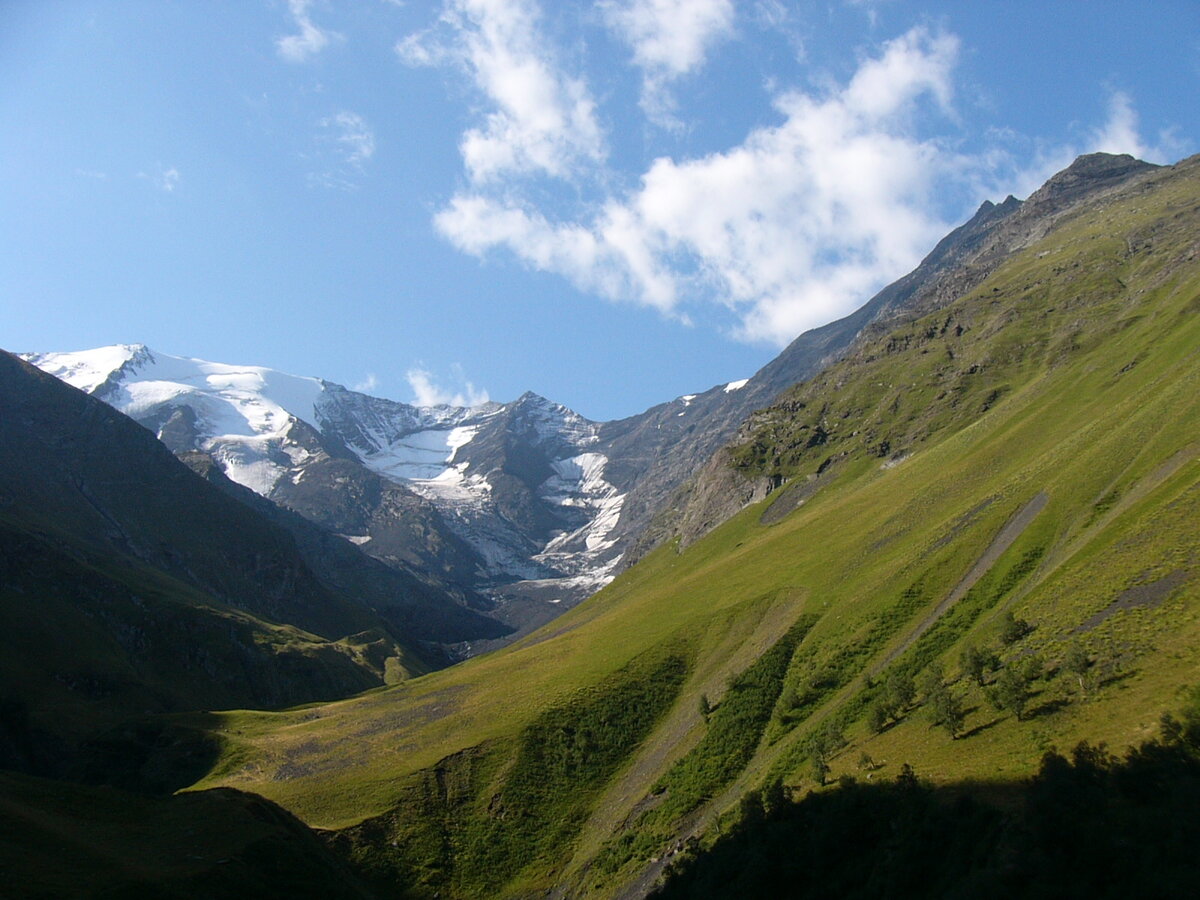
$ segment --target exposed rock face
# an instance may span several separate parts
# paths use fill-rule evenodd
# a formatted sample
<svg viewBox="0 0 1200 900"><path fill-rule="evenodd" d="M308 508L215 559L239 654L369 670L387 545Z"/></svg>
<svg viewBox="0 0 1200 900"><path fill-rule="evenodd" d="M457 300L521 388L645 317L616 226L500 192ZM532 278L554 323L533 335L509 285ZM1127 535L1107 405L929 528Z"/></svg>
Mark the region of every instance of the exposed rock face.
<svg viewBox="0 0 1200 900"><path fill-rule="evenodd" d="M467 597L456 595L448 597L442 582L417 568L404 565L388 565L363 553L350 542L292 510L272 502L229 480L213 459L205 453L189 451L179 454L180 460L215 486L290 533L303 560L327 583L344 593L370 605L382 618L412 640L431 645L502 637L508 629L489 616L466 605Z"/></svg>

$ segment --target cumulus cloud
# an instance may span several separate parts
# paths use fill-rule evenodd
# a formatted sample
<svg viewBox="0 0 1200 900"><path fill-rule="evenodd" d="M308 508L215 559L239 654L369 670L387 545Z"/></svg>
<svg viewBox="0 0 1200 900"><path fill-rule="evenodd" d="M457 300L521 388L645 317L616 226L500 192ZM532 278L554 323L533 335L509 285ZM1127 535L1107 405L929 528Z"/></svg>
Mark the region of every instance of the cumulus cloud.
<svg viewBox="0 0 1200 900"><path fill-rule="evenodd" d="M444 405L460 407L474 407L488 402L489 396L486 390L478 389L466 378L461 366L457 365L453 367L453 380L458 383L457 388L446 388L436 383L433 374L419 365L406 371L406 377L414 396L413 405L424 407Z"/></svg>
<svg viewBox="0 0 1200 900"><path fill-rule="evenodd" d="M510 253L531 268L563 276L585 293L652 308L679 321L716 317L736 339L784 345L804 330L849 313L887 283L911 269L970 203L1012 192L1027 194L1079 153L1103 149L1169 159L1168 135L1154 148L1141 140L1131 98L1113 94L1107 123L1074 146L1018 146L994 135L982 149L966 152L941 136L955 131L954 86L960 44L954 35L919 26L879 46L841 83L827 79L818 90L769 86L775 121L752 129L737 145L701 156L655 158L632 184L610 168L595 110L584 81L567 74L543 33L534 0L448 0L438 26L401 41L396 50L411 65L453 65L466 74L484 102L459 143L467 177L461 189L434 215L435 229L460 250L481 257L497 251ZM710 48L734 26L731 4L702 0L682 5L670 0L610 0L602 7L605 22L624 37L645 77L664 85L703 65ZM756 15L774 22L787 10L772 0L760 0Z"/></svg>
<svg viewBox="0 0 1200 900"><path fill-rule="evenodd" d="M595 105L583 80L562 72L549 43L539 31L539 8L530 0L448 0L438 29L408 36L396 45L397 54L409 65L432 65L452 61L463 68L492 107L481 124L466 131L459 146L472 182L484 183L512 175L539 174L566 179L582 165L595 165L605 157L604 138L596 117Z"/></svg>
<svg viewBox="0 0 1200 900"><path fill-rule="evenodd" d="M669 91L671 82L700 68L704 63L709 50L722 38L733 32L734 8L731 0L611 0L600 5L609 27L632 49L634 63L643 71L641 106L651 120L670 126L678 125L673 115L674 103Z"/></svg>
<svg viewBox="0 0 1200 900"><path fill-rule="evenodd" d="M593 224L553 222L537 210L519 208L508 201L477 194L459 194L434 218L437 229L461 250L480 256L495 247L504 247L536 269L565 276L581 289L613 299L634 299L671 315L679 299L674 276L658 258L658 249L650 246L652 236L631 209L613 201Z"/></svg>
<svg viewBox="0 0 1200 900"><path fill-rule="evenodd" d="M737 148L689 160L656 159L634 191L612 200L587 221L553 222L527 200L477 191L458 195L436 218L437 228L460 248L477 255L502 245L536 268L565 275L582 289L617 299L628 299L683 317L683 306L699 297L713 297L735 313L738 338L784 344L802 330L850 311L875 289L910 268L948 226L929 211L936 180L961 162L937 143L913 138L911 124L918 102L930 98L936 107L948 107L952 94L951 73L959 46L954 38L917 29L888 44L878 57L864 61L848 84L821 97L793 91L775 99L782 124L756 129Z"/></svg>
<svg viewBox="0 0 1200 900"><path fill-rule="evenodd" d="M275 43L278 55L286 61L294 63L304 63L313 58L333 42L342 40L342 35L336 32L322 29L313 22L309 12L313 0L288 0L289 12L298 31L294 34L278 37Z"/></svg>

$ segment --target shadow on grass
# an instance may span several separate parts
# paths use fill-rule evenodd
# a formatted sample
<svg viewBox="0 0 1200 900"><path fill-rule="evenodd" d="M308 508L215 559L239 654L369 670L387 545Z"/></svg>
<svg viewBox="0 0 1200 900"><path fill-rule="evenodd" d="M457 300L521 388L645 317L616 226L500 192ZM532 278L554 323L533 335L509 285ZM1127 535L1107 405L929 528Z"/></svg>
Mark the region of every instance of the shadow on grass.
<svg viewBox="0 0 1200 900"><path fill-rule="evenodd" d="M1042 717L1051 715L1070 705L1070 699L1066 698L1058 698L1049 701L1029 710L1024 717L1026 721Z"/></svg>
<svg viewBox="0 0 1200 900"><path fill-rule="evenodd" d="M1129 669L1099 680L1099 687L1102 688L1125 681L1137 674L1139 670L1135 669Z"/></svg>
<svg viewBox="0 0 1200 900"><path fill-rule="evenodd" d="M957 740L963 740L975 736L993 727L1003 720L1002 716L993 719L985 723L976 726L958 735Z"/></svg>
<svg viewBox="0 0 1200 900"><path fill-rule="evenodd" d="M191 785L207 774L220 756L221 742L214 735L220 720L210 713L192 713L129 721L82 745L79 760L66 777L88 784L109 786L140 793L168 795Z"/></svg>
<svg viewBox="0 0 1200 900"><path fill-rule="evenodd" d="M1200 815L1200 739L1200 729L1189 727L1183 739L1170 743L1149 742L1121 759L1082 743L1069 758L1048 752L1039 773L1028 780L960 783L935 788L921 782L907 768L896 780L864 783L845 777L832 789L810 794L793 804L764 790L741 801L741 820L706 851L690 850L671 870L655 897L696 899L733 897L842 898L846 900L875 900L879 898L1013 898L1193 896L1200 879Z"/></svg>

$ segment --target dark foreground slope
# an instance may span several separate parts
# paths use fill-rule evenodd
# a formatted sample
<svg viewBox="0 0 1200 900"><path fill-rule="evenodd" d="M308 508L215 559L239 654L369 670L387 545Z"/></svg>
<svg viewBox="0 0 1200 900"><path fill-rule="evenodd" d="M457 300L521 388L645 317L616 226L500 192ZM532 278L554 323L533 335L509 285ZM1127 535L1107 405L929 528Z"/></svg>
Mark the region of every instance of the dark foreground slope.
<svg viewBox="0 0 1200 900"><path fill-rule="evenodd" d="M6 898L128 898L132 900L241 900L245 898L329 898L362 900L373 896L346 864L331 854L318 837L295 818L262 798L225 789L163 798L133 794L111 788L96 788L0 772L0 890Z"/></svg>
<svg viewBox="0 0 1200 900"><path fill-rule="evenodd" d="M852 353L771 409L728 456L736 478L776 477L786 486L686 547L656 550L587 602L510 648L379 692L299 711L216 713L206 721L223 754L202 786L225 785L262 793L313 825L337 830L336 842L383 887L412 897L641 896L692 836L704 842L739 818L742 799L779 782L797 798L844 774L893 781L906 763L934 783L1028 778L1047 750L1088 739L1119 751L1155 736L1161 711L1179 708L1179 691L1200 681L1200 175L1200 158L1134 176L1071 206L984 274L912 313L881 324Z"/></svg>

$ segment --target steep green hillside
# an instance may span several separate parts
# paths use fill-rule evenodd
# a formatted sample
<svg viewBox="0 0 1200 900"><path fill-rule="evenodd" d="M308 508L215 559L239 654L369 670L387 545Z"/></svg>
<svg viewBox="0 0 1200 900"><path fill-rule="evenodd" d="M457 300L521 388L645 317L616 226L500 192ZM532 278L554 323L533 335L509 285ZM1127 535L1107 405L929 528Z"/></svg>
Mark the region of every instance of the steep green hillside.
<svg viewBox="0 0 1200 900"><path fill-rule="evenodd" d="M1120 749L1157 734L1160 713L1179 705L1178 691L1200 681L1200 207L1200 158L1142 176L1077 208L966 293L872 332L848 357L758 417L742 443L728 452L734 478L774 478L785 486L682 551L661 547L584 605L503 652L349 700L282 712L226 712L210 716L224 752L202 786L229 785L262 793L318 827L340 829L339 844L384 884L416 896L613 895L644 892L689 836L710 837L748 793L779 782L801 794L840 774L893 779L904 763L935 783L1028 776L1050 746L1069 747L1084 738ZM495 839L515 842L498 860L482 849Z"/></svg>

